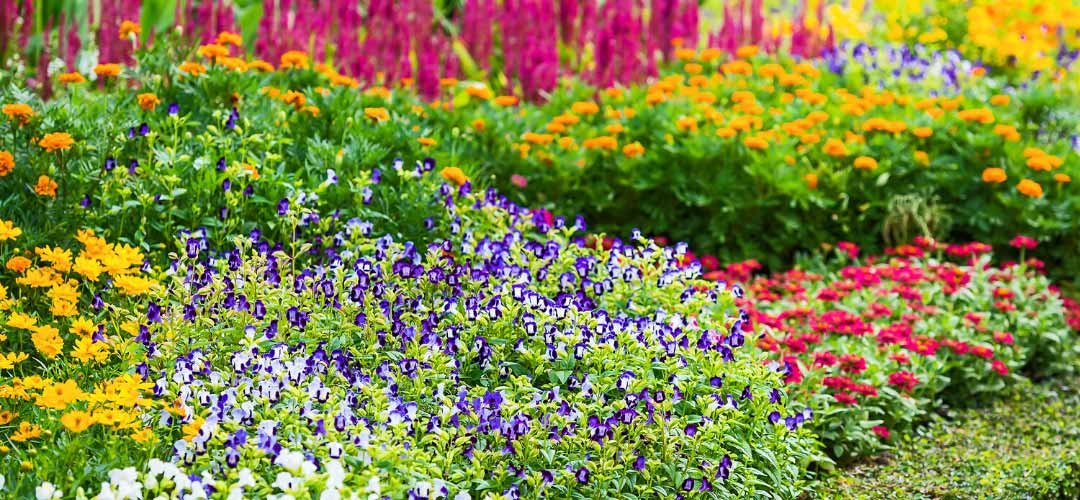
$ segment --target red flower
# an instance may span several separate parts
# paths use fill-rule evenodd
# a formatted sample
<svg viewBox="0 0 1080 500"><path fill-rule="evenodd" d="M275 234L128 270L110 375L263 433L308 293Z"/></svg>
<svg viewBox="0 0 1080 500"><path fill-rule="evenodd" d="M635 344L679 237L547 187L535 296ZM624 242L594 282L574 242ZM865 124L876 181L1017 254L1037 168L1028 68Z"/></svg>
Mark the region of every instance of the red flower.
<svg viewBox="0 0 1080 500"><path fill-rule="evenodd" d="M913 373L906 371L894 372L888 376L888 383L908 392L912 391L916 385L920 382Z"/></svg>
<svg viewBox="0 0 1080 500"><path fill-rule="evenodd" d="M998 343L1002 344L1011 345L1014 343L1013 335L1011 333L1003 332L995 332L993 335L993 340Z"/></svg>
<svg viewBox="0 0 1080 500"><path fill-rule="evenodd" d="M699 258L701 264L706 270L710 271L714 271L718 268L719 264L718 260L715 256L709 255L705 255Z"/></svg>
<svg viewBox="0 0 1080 500"><path fill-rule="evenodd" d="M909 364L911 361L909 356L905 353L901 352L898 352L890 355L890 359L891 359L899 364L904 365Z"/></svg>
<svg viewBox="0 0 1080 500"><path fill-rule="evenodd" d="M822 385L835 390L846 390L853 387L855 385L853 381L846 377L838 376L840 377L824 377L822 380Z"/></svg>
<svg viewBox="0 0 1080 500"><path fill-rule="evenodd" d="M888 439L890 434L888 429L883 426L875 426L871 428L873 432L883 439Z"/></svg>
<svg viewBox="0 0 1080 500"><path fill-rule="evenodd" d="M994 298L1005 299L1009 299L1013 298L1015 294L1010 289L998 287L1000 288L994 288L993 295Z"/></svg>
<svg viewBox="0 0 1080 500"><path fill-rule="evenodd" d="M991 364L991 368L1000 375L1004 376L1009 373L1009 369L1006 364L999 360L994 360Z"/></svg>
<svg viewBox="0 0 1080 500"><path fill-rule="evenodd" d="M863 357L853 354L843 354L840 359L840 369L845 372L858 374L866 370L867 364Z"/></svg>
<svg viewBox="0 0 1080 500"><path fill-rule="evenodd" d="M850 258L855 259L857 258L860 250L858 246L853 243L845 241L841 241L837 243L837 248L847 253Z"/></svg>
<svg viewBox="0 0 1080 500"><path fill-rule="evenodd" d="M878 394L877 388L875 386L868 384L854 384L850 389L854 392L858 393L864 396L871 397L876 397Z"/></svg>
<svg viewBox="0 0 1080 500"><path fill-rule="evenodd" d="M814 355L814 361L813 365L816 367L825 367L832 366L836 364L838 360L836 356L830 352L826 351L821 352L816 352Z"/></svg>
<svg viewBox="0 0 1080 500"><path fill-rule="evenodd" d="M1019 235L1010 240L1009 245L1015 248L1021 248L1031 250L1035 249L1038 245L1038 242L1034 239L1023 235Z"/></svg>
<svg viewBox="0 0 1080 500"><path fill-rule="evenodd" d="M843 392L832 394L835 400L846 405L854 405L858 403L857 399L849 393Z"/></svg>
<svg viewBox="0 0 1080 500"><path fill-rule="evenodd" d="M803 375L799 366L798 359L792 356L784 356L783 361L788 374L784 378L784 382L788 384L797 383L801 382L803 379Z"/></svg>
<svg viewBox="0 0 1080 500"><path fill-rule="evenodd" d="M972 355L986 359L991 359L993 356L993 351L991 348L984 346L976 346L972 347L970 351Z"/></svg>

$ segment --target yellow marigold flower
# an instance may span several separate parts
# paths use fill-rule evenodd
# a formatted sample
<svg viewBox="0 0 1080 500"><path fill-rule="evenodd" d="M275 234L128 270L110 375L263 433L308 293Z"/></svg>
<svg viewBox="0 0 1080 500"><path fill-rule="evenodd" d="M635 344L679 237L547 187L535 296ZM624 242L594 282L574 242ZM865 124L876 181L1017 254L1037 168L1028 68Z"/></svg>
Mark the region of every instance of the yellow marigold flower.
<svg viewBox="0 0 1080 500"><path fill-rule="evenodd" d="M998 94L1000 95L995 95L990 98L990 103L995 106L1004 106L1009 104L1010 100L1010 96L1006 95L1002 95Z"/></svg>
<svg viewBox="0 0 1080 500"><path fill-rule="evenodd" d="M121 22L119 33L119 39L127 40L132 34L137 35L141 34L141 26L135 22L130 20L125 20Z"/></svg>
<svg viewBox="0 0 1080 500"><path fill-rule="evenodd" d="M762 150L768 148L768 141L758 136L751 136L743 139L743 144L747 147L751 149L757 149Z"/></svg>
<svg viewBox="0 0 1080 500"><path fill-rule="evenodd" d="M270 72L274 70L273 65L265 61L261 60L253 60L247 64L249 68L262 72Z"/></svg>
<svg viewBox="0 0 1080 500"><path fill-rule="evenodd" d="M8 151L0 150L0 177L4 177L12 172L15 166L13 154Z"/></svg>
<svg viewBox="0 0 1080 500"><path fill-rule="evenodd" d="M152 280L136 276L126 275L114 277L113 282L114 286L120 290L125 295L141 295L146 293L157 283Z"/></svg>
<svg viewBox="0 0 1080 500"><path fill-rule="evenodd" d="M72 260L72 255L70 251L59 247L53 247L46 246L35 248L35 252L41 260L50 264L53 269L62 273L70 272Z"/></svg>
<svg viewBox="0 0 1080 500"><path fill-rule="evenodd" d="M54 198L56 197L57 183L45 175L40 175L34 189L35 193L41 196L46 196Z"/></svg>
<svg viewBox="0 0 1080 500"><path fill-rule="evenodd" d="M645 147L638 142L634 142L624 146L622 151L625 156L631 158L637 157L643 155L645 151Z"/></svg>
<svg viewBox="0 0 1080 500"><path fill-rule="evenodd" d="M427 137L420 137L419 139L418 137L418 142L423 146L435 146L437 143L437 141L431 138Z"/></svg>
<svg viewBox="0 0 1080 500"><path fill-rule="evenodd" d="M818 184L818 176L814 173L808 173L803 176L804 183L808 189L813 190L817 188Z"/></svg>
<svg viewBox="0 0 1080 500"><path fill-rule="evenodd" d="M0 241L14 240L22 234L21 228L15 227L13 221L8 221L0 220Z"/></svg>
<svg viewBox="0 0 1080 500"><path fill-rule="evenodd" d="M241 35L228 31L224 31L219 33L215 40L217 44L223 46L227 45L231 45L239 47L242 45L242 39Z"/></svg>
<svg viewBox="0 0 1080 500"><path fill-rule="evenodd" d="M912 130L912 134L919 138L930 138L933 134L933 129L929 127L917 127Z"/></svg>
<svg viewBox="0 0 1080 500"><path fill-rule="evenodd" d="M21 103L16 104L7 104L2 107L2 111L9 119L18 121L22 125L27 124L32 117L36 114L29 105Z"/></svg>
<svg viewBox="0 0 1080 500"><path fill-rule="evenodd" d="M64 344L63 340L59 335L59 331L55 327L44 325L33 328L31 338L35 348L39 352L48 358L54 358L61 353Z"/></svg>
<svg viewBox="0 0 1080 500"><path fill-rule="evenodd" d="M831 138L826 140L826 141L822 148L825 153L829 155L837 158L846 156L848 153L845 144L841 141L835 138Z"/></svg>
<svg viewBox="0 0 1080 500"><path fill-rule="evenodd" d="M188 61L180 64L178 68L179 70L192 76L198 76L206 73L206 67L199 63L195 62Z"/></svg>
<svg viewBox="0 0 1080 500"><path fill-rule="evenodd" d="M93 70L96 75L101 78L110 77L115 77L119 76L122 70L122 66L120 64L112 63L106 64L99 64L95 66Z"/></svg>
<svg viewBox="0 0 1080 500"><path fill-rule="evenodd" d="M456 167L447 167L440 170L440 175L445 179L452 182L456 185L460 186L467 182L468 178L460 168Z"/></svg>
<svg viewBox="0 0 1080 500"><path fill-rule="evenodd" d="M91 335L96 331L96 327L92 321L83 317L79 317L73 321L70 327L69 332L81 337L86 337Z"/></svg>
<svg viewBox="0 0 1080 500"><path fill-rule="evenodd" d="M595 102L589 101L580 101L572 104L571 108L571 112L578 114L590 115L595 114L599 112L599 106Z"/></svg>
<svg viewBox="0 0 1080 500"><path fill-rule="evenodd" d="M5 369L9 370L15 367L15 365L29 358L29 355L25 353L19 353L11 352L6 354L0 354L0 369ZM0 426L7 423L8 422L0 422ZM0 416L0 421L4 419Z"/></svg>
<svg viewBox="0 0 1080 500"><path fill-rule="evenodd" d="M86 430L93 424L93 420L89 414L83 411L77 410L76 410L65 413L60 419L60 420L64 427L70 432L79 433Z"/></svg>
<svg viewBox="0 0 1080 500"><path fill-rule="evenodd" d="M760 49L757 45L746 45L739 47L736 51L736 56L741 59L746 59L754 56L758 54Z"/></svg>
<svg viewBox="0 0 1080 500"><path fill-rule="evenodd" d="M854 163L854 167L860 169L872 170L877 168L878 165L876 160L874 158L866 156L860 156L855 159Z"/></svg>
<svg viewBox="0 0 1080 500"><path fill-rule="evenodd" d="M6 261L6 268L17 273L21 273L27 269L28 269L31 264L30 260L22 256L15 256Z"/></svg>
<svg viewBox="0 0 1080 500"><path fill-rule="evenodd" d="M155 94L151 93L142 93L137 96L137 100L139 105L142 110L147 111L153 111L160 102L159 98Z"/></svg>
<svg viewBox="0 0 1080 500"><path fill-rule="evenodd" d="M389 114L385 108L381 107L376 107L372 108L364 108L364 112L367 117L375 120L381 122L389 120Z"/></svg>
<svg viewBox="0 0 1080 500"><path fill-rule="evenodd" d="M916 162L923 166L929 166L929 155L924 151L918 150L914 152L914 157Z"/></svg>
<svg viewBox="0 0 1080 500"><path fill-rule="evenodd" d="M987 183L995 183L999 184L1008 179L1004 169L995 167L988 167L983 170L982 175L982 180Z"/></svg>
<svg viewBox="0 0 1080 500"><path fill-rule="evenodd" d="M83 83L87 80L78 72L69 72L67 73L63 73L58 76L58 81L62 83L71 84L78 84Z"/></svg>
<svg viewBox="0 0 1080 500"><path fill-rule="evenodd" d="M1034 198L1041 198L1043 195L1043 189L1041 185L1034 181L1027 179L1022 179L1017 186L1018 191L1026 196Z"/></svg>
<svg viewBox="0 0 1080 500"><path fill-rule="evenodd" d="M70 134L62 132L47 133L38 143L39 146L45 149L49 152L53 152L57 150L67 150L74 144L74 140Z"/></svg>
<svg viewBox="0 0 1080 500"><path fill-rule="evenodd" d="M35 328L36 318L23 313L13 312L9 317L6 325L13 328L28 330Z"/></svg>
<svg viewBox="0 0 1080 500"><path fill-rule="evenodd" d="M296 69L308 69L308 56L304 52L298 51L288 51L281 55L280 62L280 68L285 69L293 68Z"/></svg>
<svg viewBox="0 0 1080 500"><path fill-rule="evenodd" d="M24 442L41 436L42 432L42 428L35 424L31 424L25 420L21 422L17 431L10 436L11 440L17 442Z"/></svg>

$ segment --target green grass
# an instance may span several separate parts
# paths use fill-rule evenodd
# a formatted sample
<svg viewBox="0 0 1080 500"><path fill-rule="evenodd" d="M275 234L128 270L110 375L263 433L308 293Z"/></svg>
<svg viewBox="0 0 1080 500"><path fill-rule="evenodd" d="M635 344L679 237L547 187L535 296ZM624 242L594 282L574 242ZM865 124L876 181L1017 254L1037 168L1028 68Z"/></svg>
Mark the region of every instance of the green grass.
<svg viewBox="0 0 1080 500"><path fill-rule="evenodd" d="M873 500L878 499L1080 499L1080 380L1067 383L1059 382L1020 386L1003 401L991 407L958 410L933 422L913 435L903 439L894 451L853 466L830 480L822 490L822 498Z"/></svg>

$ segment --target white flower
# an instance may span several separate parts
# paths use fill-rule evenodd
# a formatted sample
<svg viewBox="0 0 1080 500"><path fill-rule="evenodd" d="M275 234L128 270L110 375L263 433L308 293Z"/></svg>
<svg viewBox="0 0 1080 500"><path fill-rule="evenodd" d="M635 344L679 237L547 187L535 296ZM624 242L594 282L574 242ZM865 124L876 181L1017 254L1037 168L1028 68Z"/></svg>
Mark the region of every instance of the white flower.
<svg viewBox="0 0 1080 500"><path fill-rule="evenodd" d="M5 486L6 480L5 476L2 474L0 474L0 491L2 491L3 490Z"/></svg>
<svg viewBox="0 0 1080 500"><path fill-rule="evenodd" d="M271 486L286 492L291 491L296 488L299 483L299 481L287 472L283 471L278 473L275 480L271 485Z"/></svg>
<svg viewBox="0 0 1080 500"><path fill-rule="evenodd" d="M461 491L455 495L454 500L471 500L471 495L466 491Z"/></svg>
<svg viewBox="0 0 1080 500"><path fill-rule="evenodd" d="M62 498L63 494L62 490L57 489L52 483L47 481L35 488L36 500L49 500Z"/></svg>
<svg viewBox="0 0 1080 500"><path fill-rule="evenodd" d="M340 488L344 485L344 481L346 476L346 471L339 461L333 460L326 463L326 469L328 476L326 483L327 488L333 488L335 489Z"/></svg>
<svg viewBox="0 0 1080 500"><path fill-rule="evenodd" d="M253 486L256 484L254 477L250 469L244 468L239 471L238 476L238 480L235 484L240 487L244 487Z"/></svg>
<svg viewBox="0 0 1080 500"><path fill-rule="evenodd" d="M94 500L119 500L115 492L110 484L106 482L102 482L100 491L94 498Z"/></svg>
<svg viewBox="0 0 1080 500"><path fill-rule="evenodd" d="M341 498L340 492L335 488L330 488L323 491L319 496L319 500L340 500Z"/></svg>

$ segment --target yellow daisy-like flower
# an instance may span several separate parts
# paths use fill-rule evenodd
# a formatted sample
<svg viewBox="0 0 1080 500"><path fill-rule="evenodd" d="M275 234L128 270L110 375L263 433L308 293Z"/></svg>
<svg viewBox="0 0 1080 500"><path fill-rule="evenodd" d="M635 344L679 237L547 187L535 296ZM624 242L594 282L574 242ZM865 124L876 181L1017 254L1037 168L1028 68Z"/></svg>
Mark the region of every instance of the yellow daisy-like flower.
<svg viewBox="0 0 1080 500"><path fill-rule="evenodd" d="M22 234L21 228L15 227L13 221L8 221L0 220L0 241L14 240Z"/></svg>
<svg viewBox="0 0 1080 500"><path fill-rule="evenodd" d="M84 431L90 427L94 423L92 417L86 412L78 410L74 410L63 415L60 420L66 429L72 432L77 433Z"/></svg>

